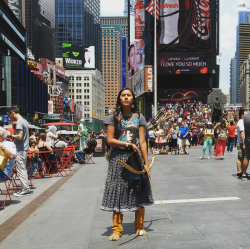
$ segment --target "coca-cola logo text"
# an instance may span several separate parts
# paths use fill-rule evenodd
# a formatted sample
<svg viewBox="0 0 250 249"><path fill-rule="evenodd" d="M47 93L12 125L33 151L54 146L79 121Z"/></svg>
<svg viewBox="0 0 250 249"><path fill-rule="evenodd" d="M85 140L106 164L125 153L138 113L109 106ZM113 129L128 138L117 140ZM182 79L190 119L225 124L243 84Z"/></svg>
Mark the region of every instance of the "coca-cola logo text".
<svg viewBox="0 0 250 249"><path fill-rule="evenodd" d="M166 4L160 4L160 8L179 8L179 4L178 3L172 4L164 3Z"/></svg>
<svg viewBox="0 0 250 249"><path fill-rule="evenodd" d="M203 40L208 40L210 37L209 27L210 19L210 0L195 0L196 11L196 15L195 17L196 23L193 24L192 27L193 32L198 35L198 37L202 39Z"/></svg>

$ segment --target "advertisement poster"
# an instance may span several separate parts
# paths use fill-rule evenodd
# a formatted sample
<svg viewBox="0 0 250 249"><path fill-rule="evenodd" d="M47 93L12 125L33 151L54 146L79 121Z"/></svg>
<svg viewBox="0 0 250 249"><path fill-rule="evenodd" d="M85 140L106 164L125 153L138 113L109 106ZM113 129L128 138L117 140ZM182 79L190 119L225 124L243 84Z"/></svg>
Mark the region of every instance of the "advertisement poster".
<svg viewBox="0 0 250 249"><path fill-rule="evenodd" d="M82 117L82 105L76 104L76 120L80 120Z"/></svg>
<svg viewBox="0 0 250 249"><path fill-rule="evenodd" d="M212 73L211 58L211 52L158 52L158 63L157 61L158 67L158 73L161 74L210 74Z"/></svg>
<svg viewBox="0 0 250 249"><path fill-rule="evenodd" d="M132 44L142 39L143 39L143 35L145 28L145 1L143 0L130 0L130 44Z"/></svg>
<svg viewBox="0 0 250 249"><path fill-rule="evenodd" d="M102 139L95 139L97 143L97 145L95 149L96 150L102 150L103 148Z"/></svg>
<svg viewBox="0 0 250 249"><path fill-rule="evenodd" d="M53 101L49 100L51 101L48 101L48 114L53 114Z"/></svg>
<svg viewBox="0 0 250 249"><path fill-rule="evenodd" d="M206 102L207 104L207 96L211 93L211 89L202 89L196 90L198 89L189 90L191 89L181 90L172 90L158 89L158 100L159 106L164 107L169 103L176 104L182 104L193 103L194 101L198 102L200 101L205 104Z"/></svg>
<svg viewBox="0 0 250 249"><path fill-rule="evenodd" d="M164 45L164 48L178 48L183 47L194 48L198 47L203 48L211 48L210 35L210 19L211 11L210 0L197 0L193 1L175 0L160 0L160 15L165 17L160 18L159 41L160 44Z"/></svg>
<svg viewBox="0 0 250 249"><path fill-rule="evenodd" d="M143 92L144 94L145 88L145 83L144 72L144 68L142 69L137 73L136 74L132 79L132 91L134 92L135 96L138 96L142 94Z"/></svg>
<svg viewBox="0 0 250 249"><path fill-rule="evenodd" d="M128 74L128 78L131 79L133 75L143 68L145 65L145 40L140 40L140 41L133 44L129 46L128 51L128 70L129 70Z"/></svg>
<svg viewBox="0 0 250 249"><path fill-rule="evenodd" d="M74 68L78 67L83 68L95 68L95 47L93 46L86 48L80 45L75 45L64 43L62 44L63 52L63 66L69 68L71 67Z"/></svg>

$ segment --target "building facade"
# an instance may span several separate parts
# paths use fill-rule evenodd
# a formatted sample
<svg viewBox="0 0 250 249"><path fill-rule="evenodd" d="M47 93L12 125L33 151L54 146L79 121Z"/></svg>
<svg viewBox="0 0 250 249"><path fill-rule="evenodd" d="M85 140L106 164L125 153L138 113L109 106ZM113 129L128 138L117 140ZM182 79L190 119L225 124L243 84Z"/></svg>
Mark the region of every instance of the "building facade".
<svg viewBox="0 0 250 249"><path fill-rule="evenodd" d="M241 34L242 28L244 31L245 27L239 24L244 23L248 23L248 17L250 14L250 8L249 8L244 4L240 5L238 5L238 23L236 31L236 50L237 76L237 100L235 101L239 102L239 93L240 95L239 88L239 74L240 68L242 64L247 58L247 56L248 54L242 58L242 55L241 58L241 62L240 59L240 54L242 53L240 50L240 42L242 45L242 40L244 40L244 38Z"/></svg>
<svg viewBox="0 0 250 249"><path fill-rule="evenodd" d="M69 98L74 99L75 104L82 105L82 113L83 117L86 121L93 122L105 122L105 83L103 82L101 72L98 70L66 70L66 74L69 78Z"/></svg>
<svg viewBox="0 0 250 249"><path fill-rule="evenodd" d="M231 59L230 66L230 100L232 104L238 103L237 102L237 96L238 92L237 83L237 66L236 55L235 57Z"/></svg>
<svg viewBox="0 0 250 249"><path fill-rule="evenodd" d="M25 26L27 33L27 45L30 50L34 56L37 62L40 58L46 58L52 61L56 60L55 59L55 0L25 0Z"/></svg>
<svg viewBox="0 0 250 249"><path fill-rule="evenodd" d="M25 29L21 23L5 2L1 0L0 5L0 21L1 25L0 40L0 104L0 115L6 115L6 107L15 106L19 108L22 115L26 117L29 121L33 120L35 111L44 112L44 113L48 111L48 88L44 81L29 68L27 64L26 51L27 51L26 38L26 33Z"/></svg>
<svg viewBox="0 0 250 249"><path fill-rule="evenodd" d="M101 72L101 42L100 44L101 37L100 14L100 0L70 0L72 1L55 0L55 17L56 23L55 28L55 53L57 58L61 58L63 53L62 50L62 43L68 43L76 45L83 45L84 47L95 46L95 67Z"/></svg>
<svg viewBox="0 0 250 249"><path fill-rule="evenodd" d="M239 74L239 91L240 93L239 102L243 104L247 109L248 110L250 110L250 96L249 91L250 87L249 86L249 69L250 59L250 55L248 55L247 59L244 61L240 69Z"/></svg>
<svg viewBox="0 0 250 249"><path fill-rule="evenodd" d="M116 102L117 96L122 87L122 45L121 38L123 34L122 26L118 25L102 25L101 30L102 28L102 64L103 80L105 83L105 100L106 116L116 106Z"/></svg>
<svg viewBox="0 0 250 249"><path fill-rule="evenodd" d="M123 31L123 36L127 37L128 39L128 17L126 16L115 16L113 17L101 17L101 25L120 25L122 27Z"/></svg>

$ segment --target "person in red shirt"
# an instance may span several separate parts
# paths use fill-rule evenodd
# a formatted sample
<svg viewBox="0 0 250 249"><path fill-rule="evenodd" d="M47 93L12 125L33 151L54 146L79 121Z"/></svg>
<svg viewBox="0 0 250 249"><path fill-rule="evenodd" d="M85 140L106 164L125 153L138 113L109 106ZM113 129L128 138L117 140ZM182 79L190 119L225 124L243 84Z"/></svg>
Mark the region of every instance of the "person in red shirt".
<svg viewBox="0 0 250 249"><path fill-rule="evenodd" d="M12 128L5 129L8 131L12 134L14 135L15 133L16 125L16 121L13 121L12 124ZM5 139L12 142L14 139L12 137L8 137Z"/></svg>
<svg viewBox="0 0 250 249"><path fill-rule="evenodd" d="M229 133L228 134L227 149L228 153L229 151L231 152L233 151L233 147L235 139L235 131L237 128L237 126L235 125L233 120L231 120L230 123L230 125L227 125L228 131Z"/></svg>

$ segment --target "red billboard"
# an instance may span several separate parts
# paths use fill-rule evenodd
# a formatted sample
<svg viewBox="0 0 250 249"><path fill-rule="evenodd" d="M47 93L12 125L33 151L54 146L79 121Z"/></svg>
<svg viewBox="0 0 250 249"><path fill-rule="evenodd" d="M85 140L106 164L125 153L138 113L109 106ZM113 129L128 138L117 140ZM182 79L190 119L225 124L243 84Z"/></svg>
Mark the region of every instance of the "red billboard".
<svg viewBox="0 0 250 249"><path fill-rule="evenodd" d="M210 35L210 15L211 9L210 0L193 0L195 1L187 0L160 0L160 16L159 43L163 49L172 48L211 48Z"/></svg>
<svg viewBox="0 0 250 249"><path fill-rule="evenodd" d="M170 74L211 74L212 72L211 59L211 52L158 52L158 74L165 74L163 75Z"/></svg>

